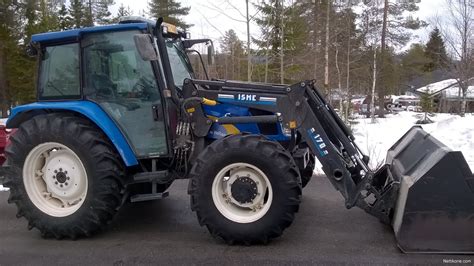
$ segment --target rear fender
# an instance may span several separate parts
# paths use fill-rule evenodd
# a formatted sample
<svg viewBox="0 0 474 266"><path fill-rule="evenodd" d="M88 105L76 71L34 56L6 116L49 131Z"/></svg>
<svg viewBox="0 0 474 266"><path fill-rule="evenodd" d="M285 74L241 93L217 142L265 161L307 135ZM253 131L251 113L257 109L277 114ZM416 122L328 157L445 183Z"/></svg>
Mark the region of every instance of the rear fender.
<svg viewBox="0 0 474 266"><path fill-rule="evenodd" d="M113 144L123 160L126 166L133 166L138 164L137 159L131 147L123 134L115 123L103 110L100 106L95 103L88 101L63 101L59 102L40 102L19 106L13 109L7 123L7 128L16 128L25 121L37 115L51 112L62 111L67 111L79 114L89 119L103 131Z"/></svg>

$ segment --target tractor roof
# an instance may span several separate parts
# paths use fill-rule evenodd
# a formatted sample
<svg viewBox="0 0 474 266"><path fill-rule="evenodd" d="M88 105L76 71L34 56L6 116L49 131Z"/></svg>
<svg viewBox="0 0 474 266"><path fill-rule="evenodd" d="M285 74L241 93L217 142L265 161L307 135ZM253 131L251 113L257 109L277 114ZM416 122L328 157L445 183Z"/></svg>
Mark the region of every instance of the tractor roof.
<svg viewBox="0 0 474 266"><path fill-rule="evenodd" d="M140 30L147 29L150 24L146 22L134 22L130 23L116 24L111 25L90 27L75 29L68 30L55 32L50 32L32 35L31 42L36 43L64 42L65 41L75 40L83 34L85 33L102 32L115 31L133 29L138 29Z"/></svg>

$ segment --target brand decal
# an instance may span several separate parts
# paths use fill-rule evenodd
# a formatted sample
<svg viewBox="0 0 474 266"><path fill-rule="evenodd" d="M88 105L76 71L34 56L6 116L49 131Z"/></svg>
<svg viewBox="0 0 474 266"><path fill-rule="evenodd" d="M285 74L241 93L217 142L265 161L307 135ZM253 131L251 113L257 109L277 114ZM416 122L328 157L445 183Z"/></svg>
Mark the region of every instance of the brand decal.
<svg viewBox="0 0 474 266"><path fill-rule="evenodd" d="M316 133L316 131L314 128L310 128L307 132L319 152L321 156L325 156L328 154L327 147L327 146L324 141L320 135L321 134Z"/></svg>
<svg viewBox="0 0 474 266"><path fill-rule="evenodd" d="M237 96L237 100L242 101L257 101L256 96L257 95L247 94L238 94Z"/></svg>

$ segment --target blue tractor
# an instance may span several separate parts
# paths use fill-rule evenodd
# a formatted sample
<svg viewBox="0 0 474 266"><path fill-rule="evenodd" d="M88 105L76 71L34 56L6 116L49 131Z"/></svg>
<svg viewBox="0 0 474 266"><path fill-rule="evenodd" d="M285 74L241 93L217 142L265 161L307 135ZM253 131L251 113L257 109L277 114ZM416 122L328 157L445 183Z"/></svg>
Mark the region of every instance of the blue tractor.
<svg viewBox="0 0 474 266"><path fill-rule="evenodd" d="M30 228L36 228L46 237L73 239L92 235L109 223L124 203L160 199L168 195L167 189L175 179L189 178L190 207L196 212L200 224L206 226L211 234L229 243L245 244L264 243L278 236L291 224L300 205L302 190L312 176L316 155L333 186L342 193L347 208L357 206L393 227L401 248L406 251L451 251L464 252L474 250L473 237L474 189L472 174L460 152L451 151L420 128L413 128L391 148L387 156L387 164L373 172L367 165L369 158L362 153L355 143L353 135L317 90L313 80L303 81L293 85L253 83L213 79L196 79L188 55L196 44L208 44L208 59L212 61L213 47L210 39L189 39L187 34L160 19L154 22L128 17L118 24L39 34L32 36L29 53L38 57L37 102L14 108L6 126L17 130L5 152L7 156L5 185L11 189L9 202L18 205L18 217L26 217Z"/></svg>

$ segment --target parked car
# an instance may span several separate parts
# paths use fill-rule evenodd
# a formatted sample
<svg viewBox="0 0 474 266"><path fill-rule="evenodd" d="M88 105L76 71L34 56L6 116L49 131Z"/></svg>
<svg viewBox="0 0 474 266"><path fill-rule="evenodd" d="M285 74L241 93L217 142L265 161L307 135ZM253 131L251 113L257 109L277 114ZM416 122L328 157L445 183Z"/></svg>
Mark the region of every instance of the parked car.
<svg viewBox="0 0 474 266"><path fill-rule="evenodd" d="M3 165L6 160L5 151L6 146L10 143L9 137L17 130L15 129L7 129L5 124L7 119L0 119L0 166ZM0 185L3 184L3 177L4 173L2 172L3 168L0 167Z"/></svg>

